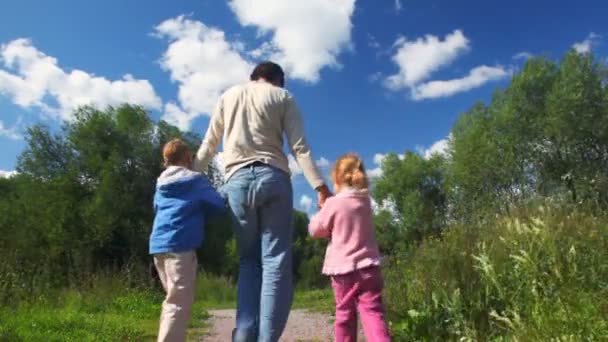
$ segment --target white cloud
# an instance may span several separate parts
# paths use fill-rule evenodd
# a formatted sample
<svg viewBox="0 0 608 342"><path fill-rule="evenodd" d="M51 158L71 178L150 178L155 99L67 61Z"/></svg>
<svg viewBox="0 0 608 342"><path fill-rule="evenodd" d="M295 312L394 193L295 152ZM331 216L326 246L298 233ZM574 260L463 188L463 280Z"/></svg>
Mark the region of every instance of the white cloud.
<svg viewBox="0 0 608 342"><path fill-rule="evenodd" d="M271 42L263 45L254 55L275 60L285 67L290 77L312 82L318 82L320 70L325 67L341 67L337 57L342 51L351 47L352 16L355 8L355 0L319 0L297 1L271 0L231 0L229 4L242 26L256 26L260 36L272 34Z"/></svg>
<svg viewBox="0 0 608 342"><path fill-rule="evenodd" d="M262 59L272 55L272 54L277 52L276 48L269 42L264 42L261 46L249 52L249 55L257 59Z"/></svg>
<svg viewBox="0 0 608 342"><path fill-rule="evenodd" d="M190 129L191 123L199 114L197 113L190 113L183 111L179 105L174 102L167 102L164 107L164 114L162 115L162 119L171 124L177 127L183 131L187 131Z"/></svg>
<svg viewBox="0 0 608 342"><path fill-rule="evenodd" d="M4 126L4 122L0 120L0 137L3 137L14 140L18 140L22 139L22 136L18 130L17 126L19 125L20 121L20 119L14 127L6 127Z"/></svg>
<svg viewBox="0 0 608 342"><path fill-rule="evenodd" d="M414 86L418 83L425 80L434 72L440 68L451 63L460 55L469 50L469 40L466 38L461 30L456 30L448 35L442 40L436 36L431 35L427 35L414 41L409 41L403 37L398 38L394 45L397 50L392 57L393 62L399 67L399 72L386 78L385 82L385 86L392 90L397 90Z"/></svg>
<svg viewBox="0 0 608 342"><path fill-rule="evenodd" d="M169 45L160 62L163 69L169 71L173 81L179 84L178 96L179 100L179 106L175 103L166 104L163 119L183 129L189 129L193 119L203 115L210 115L215 104L221 93L229 87L247 80L254 65L242 56L243 43L227 41L224 32L216 28L210 27L199 21L188 19L182 15L162 22L155 29L156 36L169 40Z"/></svg>
<svg viewBox="0 0 608 342"><path fill-rule="evenodd" d="M412 90L412 98L415 100L420 100L438 98L451 96L458 93L467 91L481 86L491 81L495 81L503 79L509 76L511 72L500 66L492 67L483 65L472 69L468 75L462 78L449 80L439 80L426 82L416 86Z"/></svg>
<svg viewBox="0 0 608 342"><path fill-rule="evenodd" d="M380 166L378 166L374 168L367 171L368 177L372 180L379 178L382 176L382 170Z"/></svg>
<svg viewBox="0 0 608 342"><path fill-rule="evenodd" d="M288 164L292 177L295 177L302 174L304 172L303 171L297 162L293 155L289 154L288 157Z"/></svg>
<svg viewBox="0 0 608 342"><path fill-rule="evenodd" d="M402 0L395 0L395 9L398 13L399 12L401 11L403 7L401 1Z"/></svg>
<svg viewBox="0 0 608 342"><path fill-rule="evenodd" d="M370 179L374 179L378 178L382 176L382 170L381 166L383 161L386 157L386 154L382 154L378 153L374 155L373 160L373 161L376 166L375 168L368 169L367 172L368 176Z"/></svg>
<svg viewBox="0 0 608 342"><path fill-rule="evenodd" d="M156 94L150 82L146 80L139 80L128 74L124 75L122 80L111 81L77 69L68 72L59 67L57 59L47 55L36 48L30 40L21 38L0 46L0 62L4 66L0 68L0 94L6 95L16 104L24 108L39 107L47 113L66 119L70 119L75 108L84 105L95 105L103 108L109 105L117 105L123 103L133 103L152 109L161 109L161 100Z"/></svg>
<svg viewBox="0 0 608 342"><path fill-rule="evenodd" d="M591 52L593 46L597 45L598 41L602 37L597 34L591 32L587 37L586 39L580 42L577 42L573 44L572 48L574 48L578 53L583 54Z"/></svg>
<svg viewBox="0 0 608 342"><path fill-rule="evenodd" d="M379 165L383 162L387 155L386 154L382 154L378 153L374 155L373 160L375 164Z"/></svg>
<svg viewBox="0 0 608 342"><path fill-rule="evenodd" d="M323 157L322 157L316 161L317 168L318 167L322 169L328 168L330 167L330 163L329 160Z"/></svg>
<svg viewBox="0 0 608 342"><path fill-rule="evenodd" d="M435 72L441 68L450 64L457 58L470 49L469 42L461 30L456 30L441 40L438 36L427 35L414 41L409 41L404 37L398 38L394 44L396 51L392 57L393 62L399 67L399 72L385 78L384 86L393 91L409 89L413 100L419 100L430 99L450 96L479 87L488 82L505 78L511 73L500 66L492 67L483 65L473 68L466 77L449 80L439 80L425 81Z"/></svg>
<svg viewBox="0 0 608 342"><path fill-rule="evenodd" d="M382 176L382 163L386 157L388 155L386 154L376 153L373 158L373 163L374 163L376 167L367 170L368 177L373 180L378 178ZM402 160L405 157L404 154L397 154L398 158Z"/></svg>
<svg viewBox="0 0 608 342"><path fill-rule="evenodd" d="M533 57L535 56L531 53L526 51L522 51L514 55L512 58L516 60L526 60Z"/></svg>
<svg viewBox="0 0 608 342"><path fill-rule="evenodd" d="M451 132L447 137L439 140L435 142L428 148L420 148L418 149L418 153L424 157L426 159L428 159L434 154L446 155L450 139L451 139Z"/></svg>
<svg viewBox="0 0 608 342"><path fill-rule="evenodd" d="M288 157L288 164L292 177L296 177L303 174L303 170L302 169L297 162L297 161L293 155L289 154ZM330 167L330 163L329 160L324 157L322 157L315 161L315 163L319 169L326 169Z"/></svg>
<svg viewBox="0 0 608 342"><path fill-rule="evenodd" d="M313 199L310 197L306 195L302 195L300 198L299 203L300 207L306 212L308 212L311 210L313 202Z"/></svg>
<svg viewBox="0 0 608 342"><path fill-rule="evenodd" d="M374 214L378 214L383 211L387 211L391 216L394 222L399 222L400 218L396 203L393 201L389 199L385 199L380 203L379 203L372 198L372 199L371 203Z"/></svg>
<svg viewBox="0 0 608 342"><path fill-rule="evenodd" d="M19 173L16 171L10 171L0 170L0 178L10 178L17 175Z"/></svg>

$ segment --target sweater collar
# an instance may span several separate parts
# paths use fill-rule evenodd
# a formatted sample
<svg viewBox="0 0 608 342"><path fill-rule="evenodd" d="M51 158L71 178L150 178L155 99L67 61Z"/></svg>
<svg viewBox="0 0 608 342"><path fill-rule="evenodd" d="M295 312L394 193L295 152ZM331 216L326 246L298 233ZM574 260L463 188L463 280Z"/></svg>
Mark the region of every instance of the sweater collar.
<svg viewBox="0 0 608 342"><path fill-rule="evenodd" d="M358 189L350 187L346 187L342 189L337 193L337 196L352 197L366 197L369 195L369 191L366 189Z"/></svg>

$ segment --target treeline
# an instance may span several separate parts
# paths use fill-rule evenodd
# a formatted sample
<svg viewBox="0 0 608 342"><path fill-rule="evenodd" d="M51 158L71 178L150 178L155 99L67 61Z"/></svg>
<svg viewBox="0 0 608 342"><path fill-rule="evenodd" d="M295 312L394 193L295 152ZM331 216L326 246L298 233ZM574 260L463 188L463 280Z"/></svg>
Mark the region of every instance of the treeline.
<svg viewBox="0 0 608 342"><path fill-rule="evenodd" d="M26 136L27 147L17 160L18 175L9 179L0 179L0 249L4 260L0 265L0 302L18 301L22 296L31 297L32 293L43 292L51 288L76 287L95 280L99 274L118 274L133 286L150 286L156 281L148 250L148 241L153 215L152 201L156 179L162 171L161 148L168 140L179 137L187 141L195 152L201 142L197 134L180 132L177 128L162 121L156 125L142 108L125 105L105 110L85 107L75 111L73 121L65 122L59 133L52 133L48 127L39 125L28 128ZM202 269L212 274L233 277L238 273L238 262L229 217L224 217L208 224L205 245L198 251ZM296 272L310 274L310 282L321 281L317 275L319 265L306 266L314 253L310 250L317 247L306 236L307 219L303 213L297 213ZM222 176L212 163L208 174L217 187L222 184Z"/></svg>
<svg viewBox="0 0 608 342"><path fill-rule="evenodd" d="M581 54L571 51L558 63L542 57L530 59L506 89L497 90L489 104L477 103L457 120L448 138L448 147L444 154L436 154L427 159L413 152L389 156L382 162L383 176L375 183L374 196L384 209L376 218L377 230L383 252L391 257L387 267L388 301L395 334L399 339L484 340L499 338L526 340L599 340L608 338L608 303L605 294L608 289L608 221L605 214L608 204L608 74L605 62L595 60L592 54Z"/></svg>

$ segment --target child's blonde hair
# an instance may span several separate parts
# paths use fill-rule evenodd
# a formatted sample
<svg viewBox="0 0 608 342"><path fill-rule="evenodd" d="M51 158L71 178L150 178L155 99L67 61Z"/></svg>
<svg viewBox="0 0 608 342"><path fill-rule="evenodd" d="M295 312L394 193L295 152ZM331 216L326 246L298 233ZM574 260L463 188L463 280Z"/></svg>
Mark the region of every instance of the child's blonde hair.
<svg viewBox="0 0 608 342"><path fill-rule="evenodd" d="M189 164L191 161L192 155L188 146L183 140L179 139L173 139L165 144L163 148L163 154L164 166L166 167L174 165L179 165L184 166L184 164Z"/></svg>
<svg viewBox="0 0 608 342"><path fill-rule="evenodd" d="M361 190L369 189L369 182L365 170L363 162L359 156L351 152L340 157L335 163L331 176L337 191L338 191L345 186Z"/></svg>

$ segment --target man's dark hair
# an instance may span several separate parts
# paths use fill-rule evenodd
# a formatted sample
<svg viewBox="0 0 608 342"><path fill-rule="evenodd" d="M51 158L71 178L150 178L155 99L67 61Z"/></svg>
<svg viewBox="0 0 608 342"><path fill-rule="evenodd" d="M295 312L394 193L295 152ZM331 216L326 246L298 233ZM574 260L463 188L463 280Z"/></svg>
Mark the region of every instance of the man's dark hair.
<svg viewBox="0 0 608 342"><path fill-rule="evenodd" d="M284 88L285 79L284 72L282 68L277 64L268 60L257 65L253 71L250 76L250 80L254 81L263 78L267 81Z"/></svg>

